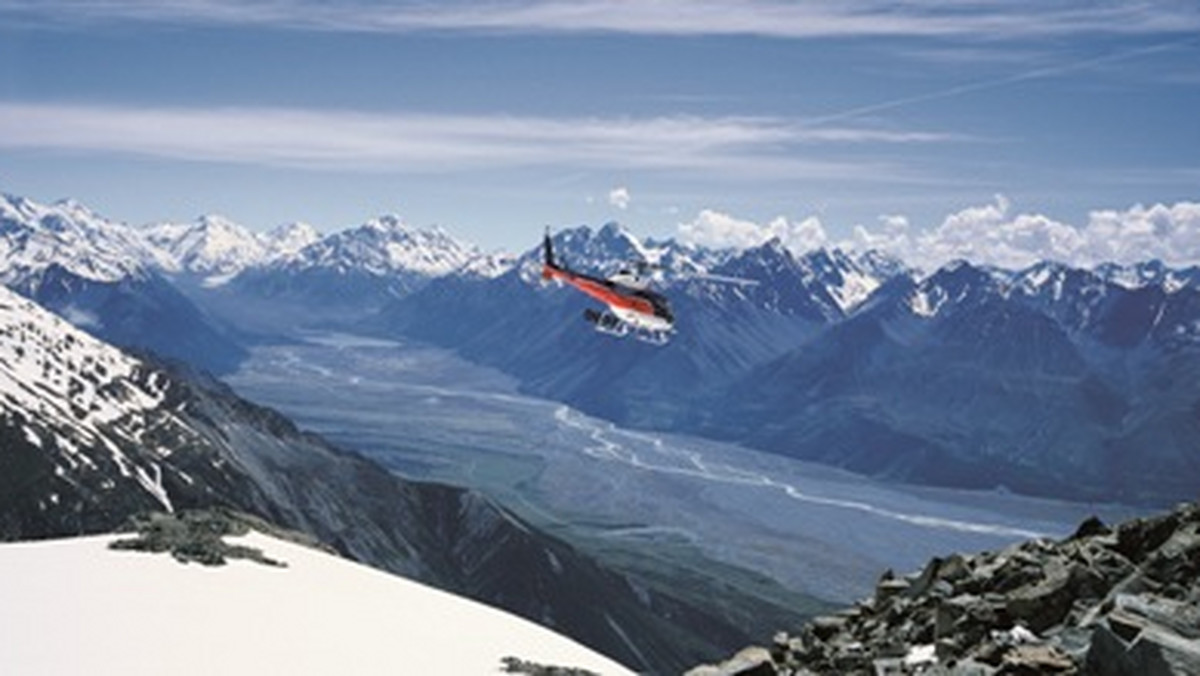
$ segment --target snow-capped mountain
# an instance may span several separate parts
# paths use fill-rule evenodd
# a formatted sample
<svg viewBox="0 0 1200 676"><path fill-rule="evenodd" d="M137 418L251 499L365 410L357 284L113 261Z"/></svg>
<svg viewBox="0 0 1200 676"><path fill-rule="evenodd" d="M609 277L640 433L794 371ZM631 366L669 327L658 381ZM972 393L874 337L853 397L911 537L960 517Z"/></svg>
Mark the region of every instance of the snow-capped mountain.
<svg viewBox="0 0 1200 676"><path fill-rule="evenodd" d="M1196 286L1200 281L1200 267L1192 266L1182 270L1170 268L1158 259L1129 265L1108 263L1098 266L1095 272L1105 280L1129 289L1134 289L1149 285L1159 285L1170 291L1186 286Z"/></svg>
<svg viewBox="0 0 1200 676"><path fill-rule="evenodd" d="M143 232L150 242L167 253L180 271L202 278L206 284L214 285L222 283L245 268L262 262L268 255L268 247L262 239L241 226L223 217L215 215L207 215L190 224L166 223L146 227Z"/></svg>
<svg viewBox="0 0 1200 676"><path fill-rule="evenodd" d="M504 269L504 258L484 255L437 228L427 230L411 227L395 216L382 216L356 228L332 233L290 253L279 253L247 267L209 296L193 294L197 301L231 322L265 332L291 331L299 326L319 324L355 325L390 300L410 294L437 277L459 272L476 277L490 277ZM283 251L281 235L275 236L276 248Z"/></svg>
<svg viewBox="0 0 1200 676"><path fill-rule="evenodd" d="M207 454L199 436L177 416L179 402L166 375L71 326L65 320L4 288L0 288L0 426L6 454L16 471L4 473L5 490L0 490L5 538L87 532L116 525L129 513L141 509L172 509L176 503L200 500L196 479L203 470L206 484L228 488L241 481Z"/></svg>
<svg viewBox="0 0 1200 676"><path fill-rule="evenodd" d="M573 291L540 285L540 249L528 251L513 272L487 281L444 276L384 311L384 329L438 343L519 377L525 389L627 425L697 433L904 480L1093 498L1159 502L1188 497L1200 483L1200 425L1193 416L1200 402L1192 383L1200 381L1200 292L1188 270L1173 270L1156 263L1084 270L1047 262L1014 272L957 261L924 276L877 252L856 254L821 249L798 256L775 242L737 252L692 252L674 243L642 243L613 223L597 231L581 228L560 232L553 239L557 257L573 268L603 274L631 257L674 262L661 268L659 284L674 305L678 331L661 349L595 334L576 316L594 302ZM712 283L704 275L755 280L755 285ZM1131 467L1132 457L1154 458Z"/></svg>
<svg viewBox="0 0 1200 676"><path fill-rule="evenodd" d="M179 270L173 257L151 244L136 228L103 218L73 201L47 206L22 198L0 197L0 279L5 285L51 309L104 340L125 346L145 349L217 372L229 369L243 357L244 351L225 329L204 314L159 273Z"/></svg>
<svg viewBox="0 0 1200 676"><path fill-rule="evenodd" d="M534 527L482 495L455 487L406 481L366 458L339 450L273 412L244 401L216 381L196 379L129 356L83 332L26 299L0 287L0 465L0 540L21 540L109 532L145 510L166 511L223 506L248 512L328 543L346 556L533 619L641 670L670 672L697 660L714 635L744 641L744 631L713 610L698 608L661 590L649 590Z"/></svg>
<svg viewBox="0 0 1200 676"><path fill-rule="evenodd" d="M320 268L344 274L358 272L379 276L396 275L417 275L432 277L448 274L469 262L475 255L474 251L456 240L440 229L420 230L405 224L397 215L388 215L372 220L361 226L332 234L299 250L294 256L278 262L275 268L298 271Z"/></svg>
<svg viewBox="0 0 1200 676"><path fill-rule="evenodd" d="M0 545L0 596L6 601L0 624L7 648L0 656L0 671L9 674L240 674L273 673L326 675L335 673L447 675L501 673L508 657L527 663L580 669L611 676L634 673L613 660L534 623L502 611L311 548L253 530L249 535L227 538L230 545L255 548L280 565L273 566L237 559L219 567L180 564L167 555L113 550L108 545L119 538L109 535L44 542Z"/></svg>
<svg viewBox="0 0 1200 676"><path fill-rule="evenodd" d="M541 246L528 250L509 272L493 278L470 279L460 275L447 275L384 308L380 327L458 349L468 357L518 375L532 393L568 401L590 412L626 422L654 423L676 414L700 389L728 380L799 345L818 328L844 315L843 307L854 307L865 290L881 283L844 253L821 251L799 259L776 241L743 252L709 251L673 242L643 242L615 222L594 230L585 226L557 232L553 238L554 253L561 263L592 274L609 274L637 259L654 264L679 319L677 337L663 348L598 335L578 317L592 302L574 291L541 285Z"/></svg>
<svg viewBox="0 0 1200 676"><path fill-rule="evenodd" d="M305 248L320 241L322 235L314 226L303 222L293 222L280 225L271 229L261 235L260 239L265 243L270 259L284 258L295 255Z"/></svg>
<svg viewBox="0 0 1200 676"><path fill-rule="evenodd" d="M1090 272L1047 263L1016 272L980 268L960 260L921 280L894 278L849 318L829 325L801 347L744 375L738 382L700 402L696 408L712 412L690 429L778 452L905 480L1086 498L1158 503L1191 497L1200 483L1200 424L1195 415L1200 399L1194 384L1200 376L1200 291L1162 281L1130 289Z"/></svg>
<svg viewBox="0 0 1200 676"><path fill-rule="evenodd" d="M142 231L148 241L162 251L170 262L168 269L208 287L221 286L246 269L263 266L280 259L296 256L302 249L319 241L320 235L313 226L303 223L284 224L264 233L254 233L243 226L218 215L206 215L191 223L165 223L148 226Z"/></svg>
<svg viewBox="0 0 1200 676"><path fill-rule="evenodd" d="M100 282L116 282L130 278L144 278L153 269L173 267L170 259L150 245L129 226L103 218L77 202L66 200L50 205L45 205L23 198L0 194L0 282L10 286L36 275L55 264L78 277Z"/></svg>
<svg viewBox="0 0 1200 676"><path fill-rule="evenodd" d="M147 348L215 368L235 364L241 352L154 270L207 270L227 284L185 287L207 312L244 331L277 333L315 324L402 334L446 346L517 376L527 390L626 424L699 431L884 474L945 483L968 482L977 462L1042 467L1056 456L1051 449L1072 445L1071 459L1033 483L1026 476L988 477L1019 489L1052 493L1088 457L1084 445L1106 449L1108 465L1135 441L1155 444L1176 461L1194 454L1186 445L1190 407L1200 405L1179 375L1192 373L1200 340L1200 269L1171 269L1157 261L1084 270L1049 262L1014 271L979 267L962 260L922 276L883 254L817 250L798 255L774 241L742 251L710 251L673 242L642 241L617 224L561 230L553 238L559 261L582 271L607 275L634 260L650 261L677 314L677 335L662 349L594 334L577 316L594 302L570 290L542 286L539 246L518 257L485 256L439 231L419 231L390 216L319 239L305 227L257 236L215 218L160 233L161 248L71 202L47 207L8 197L1 208L3 272L10 286L109 340ZM1136 491L1123 480L1095 476L1084 494L1140 500L1178 492L1169 481L1150 481ZM857 408L840 416L823 414L843 398ZM760 405L762 382L777 386ZM752 284L715 282L722 277L752 280Z"/></svg>
<svg viewBox="0 0 1200 676"><path fill-rule="evenodd" d="M709 295L723 292L729 297L726 302L748 302L779 313L807 317L815 321L828 322L846 316L887 279L877 275L850 255L838 249L819 249L797 256L776 239L732 256L712 269L719 276L752 281L752 286L710 285Z"/></svg>

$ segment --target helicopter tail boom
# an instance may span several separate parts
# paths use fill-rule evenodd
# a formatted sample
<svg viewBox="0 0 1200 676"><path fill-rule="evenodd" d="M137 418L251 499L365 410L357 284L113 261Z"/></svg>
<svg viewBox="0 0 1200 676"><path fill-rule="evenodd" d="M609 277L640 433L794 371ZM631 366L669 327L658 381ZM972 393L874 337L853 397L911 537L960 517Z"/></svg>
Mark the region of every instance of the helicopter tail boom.
<svg viewBox="0 0 1200 676"><path fill-rule="evenodd" d="M543 263L542 278L547 281L553 277L555 272L561 272L562 268L556 263L553 251L552 241L548 229L544 237L543 248Z"/></svg>

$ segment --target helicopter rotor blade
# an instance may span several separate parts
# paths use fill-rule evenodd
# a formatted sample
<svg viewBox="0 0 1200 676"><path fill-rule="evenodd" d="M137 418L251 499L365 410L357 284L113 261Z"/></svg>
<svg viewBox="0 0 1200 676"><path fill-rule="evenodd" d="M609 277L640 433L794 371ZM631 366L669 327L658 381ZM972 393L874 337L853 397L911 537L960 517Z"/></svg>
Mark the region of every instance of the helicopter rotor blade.
<svg viewBox="0 0 1200 676"><path fill-rule="evenodd" d="M749 279L710 273L695 273L684 277L684 279L691 279L743 286L756 286L761 283L757 280Z"/></svg>

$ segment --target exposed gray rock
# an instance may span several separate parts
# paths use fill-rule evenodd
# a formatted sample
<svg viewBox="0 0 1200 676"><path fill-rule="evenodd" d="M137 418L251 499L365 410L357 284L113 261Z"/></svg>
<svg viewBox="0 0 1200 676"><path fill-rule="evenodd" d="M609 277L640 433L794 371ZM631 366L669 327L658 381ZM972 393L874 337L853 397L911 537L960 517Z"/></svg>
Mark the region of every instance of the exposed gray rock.
<svg viewBox="0 0 1200 676"><path fill-rule="evenodd" d="M154 512L131 518L130 527L137 532L135 537L116 540L109 544L110 549L138 551L154 553L168 552L177 560L185 564L192 562L210 566L226 565L228 559L245 559L272 566L286 567L286 563L269 558L258 549L226 542L223 538L242 536L254 529L280 536L285 539L316 547L315 541L302 534L284 531L256 517L226 509L217 508L209 510L192 510L174 514Z"/></svg>
<svg viewBox="0 0 1200 676"><path fill-rule="evenodd" d="M1006 674L1083 674L1101 676L1194 676L1200 674L1200 504L1186 504L1163 516L1134 520L1110 529L1096 519L1087 519L1071 537L1061 541L1035 540L972 556L955 555L932 559L921 572L901 577L888 570L881 577L874 596L841 613L817 618L793 636L777 634L769 660L754 664L755 674L935 674L951 676ZM693 672L696 674L732 674L738 671Z"/></svg>
<svg viewBox="0 0 1200 676"><path fill-rule="evenodd" d="M685 676L770 676L777 673L775 664L769 651L760 647L750 647L741 651L730 659L718 665L708 665L697 667L686 672Z"/></svg>
<svg viewBox="0 0 1200 676"><path fill-rule="evenodd" d="M511 674L522 674L528 676L600 676L594 672L580 668L546 665L510 656L501 659L501 672Z"/></svg>

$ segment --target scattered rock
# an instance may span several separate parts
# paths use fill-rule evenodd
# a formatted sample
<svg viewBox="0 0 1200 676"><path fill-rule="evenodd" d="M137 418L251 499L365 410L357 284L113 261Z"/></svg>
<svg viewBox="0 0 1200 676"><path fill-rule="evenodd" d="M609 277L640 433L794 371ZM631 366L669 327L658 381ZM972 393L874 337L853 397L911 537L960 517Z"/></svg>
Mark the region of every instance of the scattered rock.
<svg viewBox="0 0 1200 676"><path fill-rule="evenodd" d="M1088 538L1101 535L1107 535L1113 531L1097 517L1093 515L1082 522L1074 534L1071 539L1079 539Z"/></svg>
<svg viewBox="0 0 1200 676"><path fill-rule="evenodd" d="M1163 516L1138 519L1111 528L1093 516L1082 523L1071 537L1061 541L1033 540L995 552L932 559L919 573L903 576L885 570L873 595L843 613L816 618L793 636L777 634L771 651L746 652L712 671L689 671L692 676L728 676L734 674L920 674L953 676L1015 674L1200 676L1200 504L1186 504Z"/></svg>
<svg viewBox="0 0 1200 676"><path fill-rule="evenodd" d="M129 550L155 553L168 552L181 563L195 562L207 566L224 565L228 559L245 559L272 566L285 567L286 563L270 559L259 549L225 542L223 538L247 535L252 528L306 544L313 544L309 538L300 534L285 535L281 530L253 516L219 508L215 509L188 511L170 514L156 512L135 516L130 521L130 529L136 531L136 537L113 541L108 547L115 550Z"/></svg>
<svg viewBox="0 0 1200 676"><path fill-rule="evenodd" d="M600 676L594 672L580 668L545 665L511 656L507 656L501 659L501 672L511 674L523 674L527 676Z"/></svg>
<svg viewBox="0 0 1200 676"><path fill-rule="evenodd" d="M718 665L707 665L695 668L687 672L684 676L772 676L778 672L771 653L763 648L751 647L743 650L729 660Z"/></svg>

